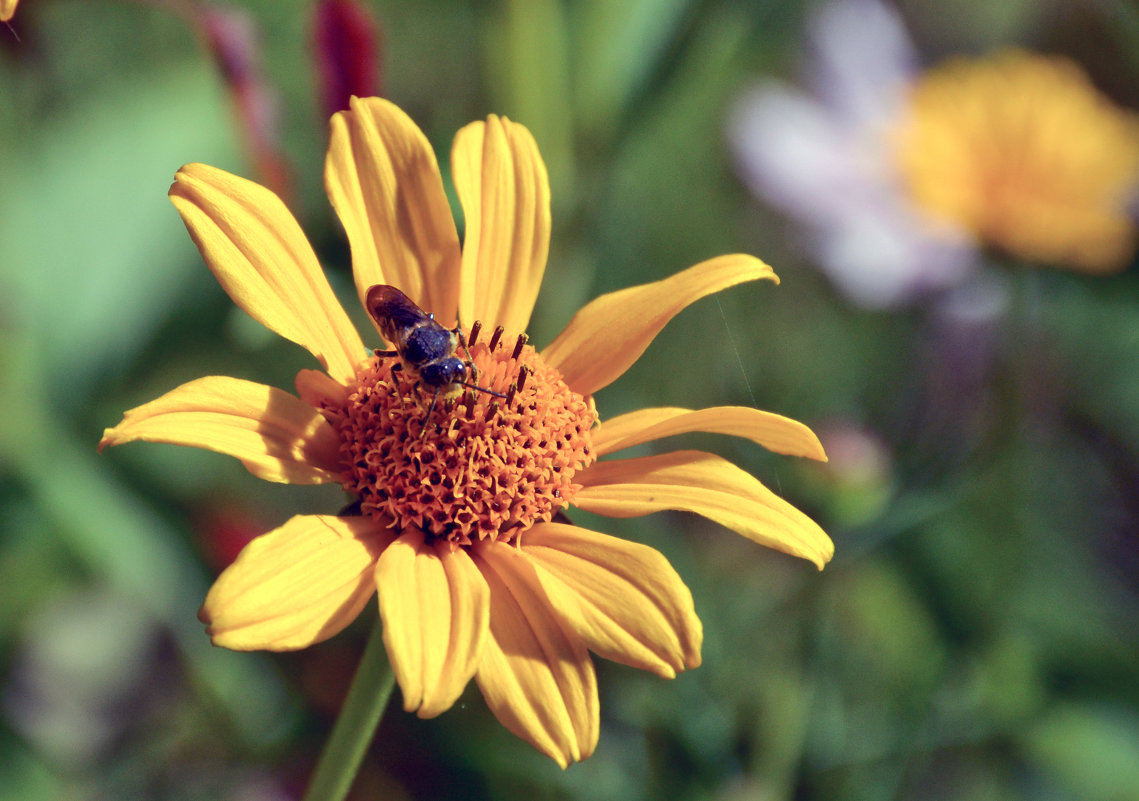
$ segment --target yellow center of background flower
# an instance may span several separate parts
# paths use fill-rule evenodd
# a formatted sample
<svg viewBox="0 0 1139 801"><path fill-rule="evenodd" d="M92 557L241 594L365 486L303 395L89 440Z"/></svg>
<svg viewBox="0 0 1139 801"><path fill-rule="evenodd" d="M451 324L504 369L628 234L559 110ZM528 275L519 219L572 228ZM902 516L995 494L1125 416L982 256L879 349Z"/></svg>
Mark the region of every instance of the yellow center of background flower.
<svg viewBox="0 0 1139 801"><path fill-rule="evenodd" d="M478 385L506 396L501 398L474 389L447 400L441 394L431 410L433 392L401 366L399 357L373 357L358 374L358 383L341 408L327 413L340 437L344 487L360 499L362 513L397 528L418 527L427 534L465 546L478 538L511 541L537 522L550 521L556 512L571 502L579 487L571 481L576 472L594 461L589 432L598 418L591 402L568 388L558 371L550 367L523 339L506 347L495 339L470 346L470 355L478 371Z"/></svg>
<svg viewBox="0 0 1139 801"><path fill-rule="evenodd" d="M1127 209L1139 179L1139 118L1117 107L1098 91L1076 63L1010 50L985 59L956 58L928 72L912 89L907 116L899 132L898 153L905 183L915 201L932 216L958 224L988 246L1037 263L1066 265L1092 272L1123 268L1135 246L1135 228Z"/></svg>

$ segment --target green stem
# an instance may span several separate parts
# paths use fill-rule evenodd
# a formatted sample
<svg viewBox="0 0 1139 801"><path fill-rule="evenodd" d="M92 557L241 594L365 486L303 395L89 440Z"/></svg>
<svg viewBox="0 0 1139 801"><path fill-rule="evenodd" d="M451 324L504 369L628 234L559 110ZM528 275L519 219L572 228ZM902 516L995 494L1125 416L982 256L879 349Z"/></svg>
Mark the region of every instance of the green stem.
<svg viewBox="0 0 1139 801"><path fill-rule="evenodd" d="M382 638L382 625L378 616L339 716L321 755L302 801L341 801L347 794L356 776L359 766L376 730L395 684L394 673L388 660Z"/></svg>

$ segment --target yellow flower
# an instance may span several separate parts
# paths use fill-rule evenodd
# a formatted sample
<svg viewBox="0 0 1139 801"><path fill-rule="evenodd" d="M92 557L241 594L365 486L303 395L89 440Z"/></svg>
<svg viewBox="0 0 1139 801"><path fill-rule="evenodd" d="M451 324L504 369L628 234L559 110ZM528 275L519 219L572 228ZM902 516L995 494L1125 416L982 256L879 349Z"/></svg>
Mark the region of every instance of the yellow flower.
<svg viewBox="0 0 1139 801"><path fill-rule="evenodd" d="M595 673L587 651L667 677L699 664L702 632L689 591L662 555L650 548L560 522L567 505L618 518L670 509L696 512L763 544L825 565L834 545L815 523L748 474L719 457L696 450L596 462L633 445L684 432L708 431L745 437L780 453L825 459L816 435L799 422L751 408L650 408L598 422L591 395L624 373L671 317L699 297L745 281L776 278L768 266L750 256L730 255L704 262L667 279L603 296L582 308L554 342L538 352L523 337L545 267L550 229L548 176L533 139L525 127L494 116L461 129L454 143L451 166L466 222L465 246L460 247L434 155L419 128L396 106L374 97L334 116L325 174L327 191L350 239L356 287L362 300L372 284L394 284L448 326L458 319L502 327L489 337L467 332L480 385L507 397L474 391L435 406L395 357L370 355L335 298L302 231L279 199L263 187L209 166L193 163L178 172L170 194L207 264L236 303L265 325L310 350L327 371L303 370L296 379L299 397L275 388L227 377L200 378L127 413L121 425L106 431L99 447L140 439L203 447L235 456L262 479L292 483L339 482L360 501L355 515L301 515L251 542L212 587L200 613L215 644L239 650L301 648L332 636L354 619L377 590L386 647L408 711L430 718L450 707L473 677L499 721L563 766L589 756L598 740L599 714Z"/></svg>
<svg viewBox="0 0 1139 801"><path fill-rule="evenodd" d="M11 19L15 13L18 0L0 0L0 22L5 22Z"/></svg>
<svg viewBox="0 0 1139 801"><path fill-rule="evenodd" d="M1093 87L1084 72L1071 61L1009 50L986 59L955 58L926 74L913 88L909 113L900 130L900 156L905 180L915 200L934 216L957 223L987 245L1033 262L1065 265L1092 272L1105 272L1123 268L1134 250L1136 231L1126 206L1133 198L1139 176L1139 117L1116 107Z"/></svg>

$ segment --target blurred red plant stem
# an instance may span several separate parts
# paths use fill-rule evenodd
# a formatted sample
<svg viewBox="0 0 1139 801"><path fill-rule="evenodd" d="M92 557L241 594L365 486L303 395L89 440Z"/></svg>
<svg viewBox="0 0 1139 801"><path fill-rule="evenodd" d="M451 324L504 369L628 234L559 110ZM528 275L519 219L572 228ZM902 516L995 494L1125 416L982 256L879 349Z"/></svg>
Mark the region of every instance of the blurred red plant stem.
<svg viewBox="0 0 1139 801"><path fill-rule="evenodd" d="M366 97L382 95L379 52L381 37L379 27L366 8L355 0L320 0L315 9L313 19L313 45L322 104L326 119L339 111L348 109L350 96Z"/></svg>
<svg viewBox="0 0 1139 801"><path fill-rule="evenodd" d="M241 9L212 6L187 8L179 4L171 8L188 17L199 33L207 50L217 65L230 93L239 132L260 181L288 203L291 198L291 182L288 164L279 147L279 121L277 93L264 77L261 67L261 54L255 22L249 13Z"/></svg>
<svg viewBox="0 0 1139 801"><path fill-rule="evenodd" d="M194 515L194 527L199 548L215 574L219 573L236 559L241 550L252 540L269 529L268 525L257 517L252 510L236 502L213 503L207 501Z"/></svg>
<svg viewBox="0 0 1139 801"><path fill-rule="evenodd" d="M288 203L292 198L290 171L287 161L279 147L279 119L277 94L261 72L261 55L255 23L250 13L240 8L198 3L191 0L132 0L140 4L161 8L182 19L196 32L204 47L219 69L231 96L239 134L260 181Z"/></svg>

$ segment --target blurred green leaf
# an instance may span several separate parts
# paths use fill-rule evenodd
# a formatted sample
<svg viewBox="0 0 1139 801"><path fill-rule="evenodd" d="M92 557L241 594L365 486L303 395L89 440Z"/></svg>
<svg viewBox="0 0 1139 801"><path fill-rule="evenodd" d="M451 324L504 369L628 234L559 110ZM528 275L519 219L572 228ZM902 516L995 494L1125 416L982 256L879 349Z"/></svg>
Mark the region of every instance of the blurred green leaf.
<svg viewBox="0 0 1139 801"><path fill-rule="evenodd" d="M0 738L0 752L5 756L0 762L0 783L6 797L23 801L55 801L77 793L77 788L68 785L65 779L52 771L51 766L36 758L36 755L22 744L7 742Z"/></svg>
<svg viewBox="0 0 1139 801"><path fill-rule="evenodd" d="M634 93L641 91L694 5L690 0L639 0L617 3L606 0L587 0L577 5L573 27L575 56L574 65L574 105L579 116L579 123L587 130L603 134L615 123Z"/></svg>
<svg viewBox="0 0 1139 801"><path fill-rule="evenodd" d="M573 108L569 101L572 82L567 39L566 11L561 0L508 0L495 18L488 24L486 53L490 67L492 91L499 103L498 112L524 123L534 135L549 172L551 184L558 189L552 200L555 209L567 206L574 195L573 126Z"/></svg>
<svg viewBox="0 0 1139 801"><path fill-rule="evenodd" d="M20 109L37 134L4 144L5 157L0 163L0 281L5 297L0 303L9 323L33 332L48 381L67 375L69 395L92 380L97 371L125 362L187 290L188 278L200 279L201 263L165 193L176 171L184 163L197 160L232 166L234 149L223 96L211 68L200 62L160 67L119 79L97 96L33 122L34 110Z"/></svg>
<svg viewBox="0 0 1139 801"><path fill-rule="evenodd" d="M1086 801L1126 801L1136 798L1139 791L1139 718L1132 709L1108 708L1087 704L1062 704L1053 709L1049 715L1025 732L1024 740L1026 748L1044 770L1063 784L1074 797Z"/></svg>
<svg viewBox="0 0 1139 801"><path fill-rule="evenodd" d="M212 647L195 615L207 589L206 579L184 542L164 522L113 481L91 442L76 441L36 390L42 385L31 350L13 347L3 352L2 372L10 383L0 384L0 400L6 413L0 417L0 451L7 455L8 466L23 484L31 501L48 520L67 551L95 581L132 600L173 634L190 673L218 698L247 742L262 745L282 735L291 724L291 712L280 686L259 658Z"/></svg>

